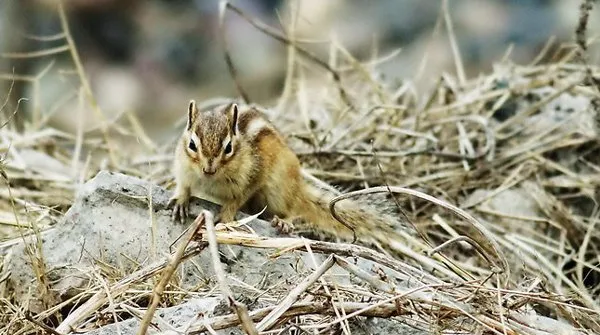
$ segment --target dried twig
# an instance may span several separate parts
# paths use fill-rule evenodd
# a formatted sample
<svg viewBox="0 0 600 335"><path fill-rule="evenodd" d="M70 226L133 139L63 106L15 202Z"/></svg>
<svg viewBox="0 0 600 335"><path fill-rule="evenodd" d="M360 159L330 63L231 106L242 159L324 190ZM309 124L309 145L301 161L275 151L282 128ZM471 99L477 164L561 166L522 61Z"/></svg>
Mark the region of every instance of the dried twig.
<svg viewBox="0 0 600 335"><path fill-rule="evenodd" d="M154 288L152 292L152 301L142 320L137 335L145 335L150 324L154 314L160 302L166 286L169 282L173 274L182 260L189 244L193 240L202 224L206 223L206 221L212 219L212 214L207 211L203 211L193 222L184 240L180 245L165 268L162 272L160 280Z"/></svg>
<svg viewBox="0 0 600 335"><path fill-rule="evenodd" d="M225 29L224 24L226 10L228 6L228 0L219 0L219 23L220 39L222 46L225 60L227 67L234 82L237 90L243 99L243 100L247 105L251 101L247 93L242 86L232 59L228 49Z"/></svg>
<svg viewBox="0 0 600 335"><path fill-rule="evenodd" d="M61 323L55 330L62 334L68 334L78 327L78 325L108 301L105 291L99 291L91 297L82 305L70 313ZM158 274L166 268L169 263L173 258L160 260L132 273L126 277L111 285L109 289L115 299L122 294L132 285L154 276ZM200 253L204 247L203 245L190 245L185 250L181 259L186 259Z"/></svg>
<svg viewBox="0 0 600 335"><path fill-rule="evenodd" d="M63 0L58 1L58 13L60 18L61 26L67 42L70 53L78 73L81 84L92 109L100 121L101 126L100 128L104 136L105 142L109 149L108 152L112 163L115 167L117 164L117 159L112 142L105 124L106 119L97 102L96 101L87 77L70 30L63 3Z"/></svg>
<svg viewBox="0 0 600 335"><path fill-rule="evenodd" d="M244 304L239 302L235 299L231 290L228 285L225 273L220 262L217 239L215 232L213 217L211 213L207 211L205 211L206 234L213 267L221 292L226 298L231 308L238 316L244 331L249 335L258 335L258 331L251 318L249 317L247 308Z"/></svg>
<svg viewBox="0 0 600 335"><path fill-rule="evenodd" d="M335 204L341 200L353 196L374 193L385 193L390 192L394 193L407 194L421 198L436 204L450 210L457 215L464 219L480 232L485 239L485 241L478 237L472 239L478 242L482 249L495 253L496 260L493 264L493 272L500 272L505 274L505 280L509 279L509 265L501 249L490 232L485 227L469 214L461 209L455 206L418 191L401 187L391 186L382 186L363 190L351 192L342 195L335 198L330 202L329 207L332 214L338 218L335 208Z"/></svg>
<svg viewBox="0 0 600 335"><path fill-rule="evenodd" d="M330 73L337 85L341 97L348 107L349 107L356 111L356 108L352 102L348 93L341 83L341 77L338 71L329 66L329 65L310 52L294 43L273 28L247 15L239 8L226 1L224 3L227 8L230 9L248 22L253 26L262 32L272 37L276 40L285 44L295 47L299 54L309 59Z"/></svg>
<svg viewBox="0 0 600 335"><path fill-rule="evenodd" d="M264 331L269 329L277 320L282 315L295 303L303 292L304 292L314 283L327 271L334 265L334 259L333 255L330 255L311 275L307 277L298 285L281 301L279 305L264 318L261 321L257 326L257 331Z"/></svg>

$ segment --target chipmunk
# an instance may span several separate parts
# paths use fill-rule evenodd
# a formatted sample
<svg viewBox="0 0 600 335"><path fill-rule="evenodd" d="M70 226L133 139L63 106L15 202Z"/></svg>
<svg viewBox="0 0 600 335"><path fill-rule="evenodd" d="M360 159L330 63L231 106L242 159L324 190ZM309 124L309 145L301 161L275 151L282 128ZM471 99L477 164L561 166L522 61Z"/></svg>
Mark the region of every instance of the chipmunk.
<svg viewBox="0 0 600 335"><path fill-rule="evenodd" d="M377 243L387 244L394 236L392 228L393 220L365 206L360 206L347 198L336 204L336 211L346 225L337 220L330 212L328 206L334 195L329 191L311 184L303 178L299 159L266 116L255 108L241 108L233 102L204 112L198 111L195 100L190 100L187 112L187 125L176 146L173 169L177 188L169 203L173 208L173 221L183 221L187 217L189 201L192 193L200 193L204 197L222 204L216 222L232 222L238 211L249 206L259 210L264 208L273 225L286 232L292 229L304 229L311 232L348 241L357 236L359 240L369 240L374 237Z"/></svg>

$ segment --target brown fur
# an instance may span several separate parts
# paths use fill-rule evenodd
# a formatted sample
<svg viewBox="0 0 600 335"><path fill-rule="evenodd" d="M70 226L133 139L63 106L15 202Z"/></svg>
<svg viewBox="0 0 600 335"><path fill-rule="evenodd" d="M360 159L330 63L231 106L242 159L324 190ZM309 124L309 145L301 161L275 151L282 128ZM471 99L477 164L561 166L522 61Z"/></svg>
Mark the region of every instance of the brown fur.
<svg viewBox="0 0 600 335"><path fill-rule="evenodd" d="M254 109L239 110L237 124L233 124L232 110L236 105L229 105L201 114L197 112L189 118L193 126L182 134L182 139L176 151L174 165L177 187L173 200L175 204L174 214L187 205L193 187L197 184L203 193L219 201L222 205L218 218L223 221L232 221L236 213L245 205L251 206L254 210L260 210L266 206L268 214L289 221L293 221L299 229L303 229L339 239L348 240L353 237L353 232L335 219L329 211L328 204L333 195L307 183L302 176L300 163L297 157L274 127L261 113ZM362 240L377 243L389 244L394 234L390 226L390 221L376 212L348 200L343 200L337 206L340 216L356 230ZM230 135L233 146L233 154L225 160L222 156L223 142ZM198 153L194 154L187 149L192 133L200 140L198 144ZM201 171L211 159L216 166L216 171L214 175L207 176ZM233 135L233 130L237 127L239 134Z"/></svg>

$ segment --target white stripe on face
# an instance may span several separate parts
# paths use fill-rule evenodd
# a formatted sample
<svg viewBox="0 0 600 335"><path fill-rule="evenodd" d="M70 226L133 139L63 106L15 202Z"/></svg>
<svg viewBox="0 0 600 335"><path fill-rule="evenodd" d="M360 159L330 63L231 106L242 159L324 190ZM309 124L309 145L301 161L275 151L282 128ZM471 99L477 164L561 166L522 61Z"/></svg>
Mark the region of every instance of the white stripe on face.
<svg viewBox="0 0 600 335"><path fill-rule="evenodd" d="M222 149L224 150L227 145L230 141L231 139L231 135L227 135L227 137L223 140L222 145Z"/></svg>
<svg viewBox="0 0 600 335"><path fill-rule="evenodd" d="M201 146L200 140L198 136L193 132L192 131L190 138L191 136L191 138L194 142L197 148L199 149Z"/></svg>

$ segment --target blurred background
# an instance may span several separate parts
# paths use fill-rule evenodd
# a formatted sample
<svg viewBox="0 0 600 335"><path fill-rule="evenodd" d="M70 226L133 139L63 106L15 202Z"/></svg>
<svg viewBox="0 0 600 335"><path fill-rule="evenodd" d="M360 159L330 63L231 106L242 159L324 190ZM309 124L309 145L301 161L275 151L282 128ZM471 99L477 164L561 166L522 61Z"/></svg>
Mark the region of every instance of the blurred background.
<svg viewBox="0 0 600 335"><path fill-rule="evenodd" d="M237 97L235 86L227 70L219 37L218 0L63 0L70 28L92 89L100 107L109 118L117 118L127 112L135 112L145 127L157 129L181 117L189 98L201 100L217 96ZM424 90L445 72L454 73L454 63L444 22L440 20L442 0L386 0L370 1L348 0L239 0L232 2L250 16L281 31L287 30L295 18L295 36L323 60L327 60L332 40L346 48L359 60L365 61L400 51L379 66L380 74L392 81L413 77L424 55L428 56L427 67L414 85ZM10 94L3 118L14 111L19 98L23 98L17 118L21 124L33 113L38 113L43 123L73 132L82 121L89 128L97 127L93 119L79 120L73 116L78 107L80 85L61 27L56 0L0 0L0 102ZM506 57L517 64L530 63L551 38L555 38L554 50L562 43L573 41L573 33L577 23L580 0L449 0L449 9L461 55L469 77L491 70L494 63ZM286 47L253 27L238 15L228 11L225 21L226 40L241 82L254 102L268 104L281 93L286 71ZM591 16L589 37L600 31L600 11L596 7ZM598 64L598 57L593 53L591 62Z"/></svg>

